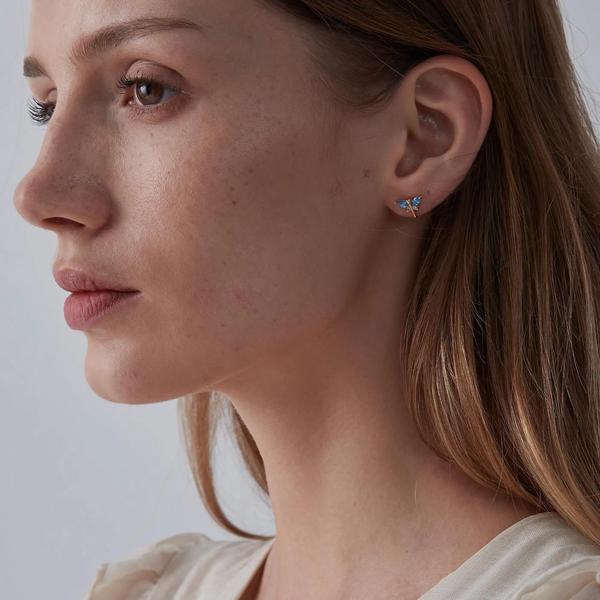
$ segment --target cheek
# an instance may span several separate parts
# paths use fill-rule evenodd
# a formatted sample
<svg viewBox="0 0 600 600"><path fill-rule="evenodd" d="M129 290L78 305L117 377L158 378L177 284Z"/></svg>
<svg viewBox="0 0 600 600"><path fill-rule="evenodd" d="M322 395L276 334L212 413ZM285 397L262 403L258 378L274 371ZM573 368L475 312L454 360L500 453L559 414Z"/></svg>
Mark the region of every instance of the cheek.
<svg viewBox="0 0 600 600"><path fill-rule="evenodd" d="M233 123L203 136L191 129L187 137L179 136L176 144L141 144L130 168L122 216L130 263L135 266L136 285L144 293L145 303L130 339L136 340L140 362L151 354L158 366L189 385L189 390L177 389L177 396L206 387L230 373L327 325L345 305L352 280L350 239L343 223L345 208L333 185L338 174L313 151L319 144L318 131L300 125L295 129L280 119L260 128ZM160 389L152 369L153 390Z"/></svg>

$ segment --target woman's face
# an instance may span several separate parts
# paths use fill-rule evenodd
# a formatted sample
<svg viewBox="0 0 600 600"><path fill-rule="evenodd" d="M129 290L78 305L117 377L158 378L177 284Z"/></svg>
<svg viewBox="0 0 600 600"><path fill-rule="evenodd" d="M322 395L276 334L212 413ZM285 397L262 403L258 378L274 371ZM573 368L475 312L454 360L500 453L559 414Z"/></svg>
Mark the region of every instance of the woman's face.
<svg viewBox="0 0 600 600"><path fill-rule="evenodd" d="M132 3L115 0L34 0L27 54L35 56L48 73L28 80L34 96L40 102L56 103L37 162L15 191L15 206L25 220L58 234L57 266L78 268L141 292L136 299L111 312L85 331L88 342L85 370L89 385L101 397L116 402L141 403L165 400L208 389L258 362L278 359L298 341L309 339L333 324L345 308L356 300L380 231L394 214L383 203L378 161L389 146L376 117L349 115L336 130L333 108L314 88L305 27L259 0L142 0ZM105 27L134 22L128 31L99 39L101 44L83 45L79 40ZM120 95L119 78L152 77L161 85L131 85ZM192 21L204 29L161 27L157 17ZM154 19L136 27L136 19Z"/></svg>

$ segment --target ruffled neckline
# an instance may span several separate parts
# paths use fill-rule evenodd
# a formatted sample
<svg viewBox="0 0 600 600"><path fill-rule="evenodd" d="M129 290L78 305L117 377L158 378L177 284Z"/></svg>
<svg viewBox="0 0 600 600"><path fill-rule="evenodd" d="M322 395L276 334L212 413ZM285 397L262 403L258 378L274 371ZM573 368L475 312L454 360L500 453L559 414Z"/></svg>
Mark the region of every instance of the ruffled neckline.
<svg viewBox="0 0 600 600"><path fill-rule="evenodd" d="M454 597L463 600L497 599L508 600L600 600L600 548L567 524L556 512L532 515L517 522L503 531L422 596L418 600L447 600ZM239 600L265 562L276 539L219 542L199 533L184 533L140 548L123 561L102 564L98 570L90 591L84 600L172 600L174 589L177 598L183 600L207 598L217 600ZM528 560L532 554L538 557L540 564L523 573L523 585L509 598L505 571L519 565L521 558ZM499 587L506 586L504 595L492 595ZM546 550L555 557L546 564ZM473 581L473 585L466 588L464 583Z"/></svg>

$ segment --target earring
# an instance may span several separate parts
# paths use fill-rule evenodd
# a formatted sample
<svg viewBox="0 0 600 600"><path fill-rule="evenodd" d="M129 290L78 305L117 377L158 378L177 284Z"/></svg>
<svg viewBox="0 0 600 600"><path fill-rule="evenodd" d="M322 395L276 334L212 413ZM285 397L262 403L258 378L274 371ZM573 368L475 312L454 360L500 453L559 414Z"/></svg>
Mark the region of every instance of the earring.
<svg viewBox="0 0 600 600"><path fill-rule="evenodd" d="M415 198L404 200L400 200L396 201L396 204L402 207L407 209L407 211L412 211L414 218L417 218L417 215L415 211L418 211L418 205L420 204L421 198L420 196L413 197Z"/></svg>

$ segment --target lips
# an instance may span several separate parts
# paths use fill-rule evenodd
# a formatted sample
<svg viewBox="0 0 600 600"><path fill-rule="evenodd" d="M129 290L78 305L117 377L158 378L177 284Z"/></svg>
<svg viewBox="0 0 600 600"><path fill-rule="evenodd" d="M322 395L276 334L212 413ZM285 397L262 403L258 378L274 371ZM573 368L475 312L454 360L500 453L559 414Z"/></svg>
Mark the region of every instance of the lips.
<svg viewBox="0 0 600 600"><path fill-rule="evenodd" d="M140 291L115 281L111 281L88 271L87 272L79 269L67 268L54 268L53 273L54 279L59 286L66 291L75 293L80 292L112 291L123 292L135 292Z"/></svg>

